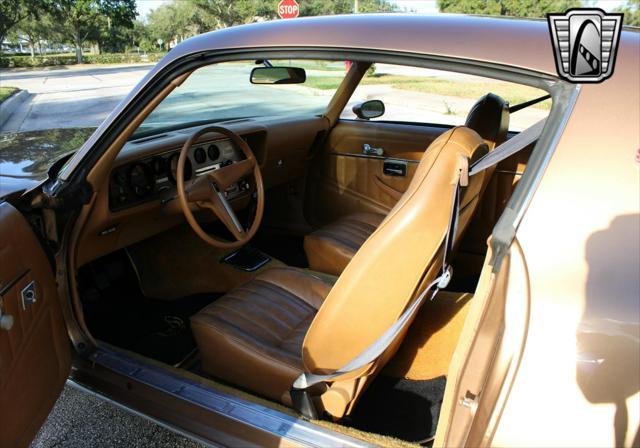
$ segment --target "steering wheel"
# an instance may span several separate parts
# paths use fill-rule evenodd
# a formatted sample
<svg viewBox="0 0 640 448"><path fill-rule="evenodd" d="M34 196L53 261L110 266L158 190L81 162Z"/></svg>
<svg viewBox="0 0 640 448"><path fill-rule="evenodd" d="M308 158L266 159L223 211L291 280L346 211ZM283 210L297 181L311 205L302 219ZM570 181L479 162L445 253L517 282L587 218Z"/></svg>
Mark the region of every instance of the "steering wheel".
<svg viewBox="0 0 640 448"><path fill-rule="evenodd" d="M234 132L226 128L218 126L209 126L194 133L185 143L181 150L177 166L176 179L178 198L183 212L188 222L199 237L209 244L215 247L225 249L239 248L248 242L255 234L261 222L264 208L264 186L259 166L248 144ZM222 134L229 138L242 152L246 158L195 177L186 185L184 178L184 170L189 150L203 135L212 132ZM226 197L225 192L231 185L252 173L255 180L257 196L257 205L254 219L250 227L246 230L241 224ZM234 237L236 241L225 241L214 237L205 232L194 217L190 207L193 202L200 207L212 210Z"/></svg>

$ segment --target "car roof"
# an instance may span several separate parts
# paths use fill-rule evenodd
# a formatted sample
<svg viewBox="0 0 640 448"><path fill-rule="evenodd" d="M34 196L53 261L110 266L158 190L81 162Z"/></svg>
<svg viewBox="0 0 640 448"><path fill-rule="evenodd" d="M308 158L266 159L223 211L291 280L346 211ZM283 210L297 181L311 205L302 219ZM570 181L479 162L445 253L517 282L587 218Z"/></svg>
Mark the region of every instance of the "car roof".
<svg viewBox="0 0 640 448"><path fill-rule="evenodd" d="M185 55L202 51L246 48L253 49L279 47L355 49L425 54L444 57L474 60L516 67L554 75L556 71L547 22L539 20L507 20L499 18L442 14L434 15L397 14L365 14L326 16L270 21L232 27L199 35L183 42L174 48L163 62L167 63Z"/></svg>

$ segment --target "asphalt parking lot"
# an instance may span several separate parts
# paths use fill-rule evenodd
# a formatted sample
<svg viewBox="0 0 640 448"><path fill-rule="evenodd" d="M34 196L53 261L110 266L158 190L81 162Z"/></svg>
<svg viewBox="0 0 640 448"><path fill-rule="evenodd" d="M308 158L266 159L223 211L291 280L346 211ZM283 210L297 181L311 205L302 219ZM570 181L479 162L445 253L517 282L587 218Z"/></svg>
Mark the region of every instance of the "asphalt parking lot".
<svg viewBox="0 0 640 448"><path fill-rule="evenodd" d="M68 66L37 70L15 69L0 71L0 79L3 85L17 87L29 92L30 96L12 115L2 128L2 132L27 131L68 127L97 127L132 88L151 69L152 65L113 66Z"/></svg>
<svg viewBox="0 0 640 448"><path fill-rule="evenodd" d="M112 404L71 386L67 385L46 422L32 443L31 448L46 448L71 447L78 448L117 447L200 448L204 445L177 434L143 418L123 410Z"/></svg>

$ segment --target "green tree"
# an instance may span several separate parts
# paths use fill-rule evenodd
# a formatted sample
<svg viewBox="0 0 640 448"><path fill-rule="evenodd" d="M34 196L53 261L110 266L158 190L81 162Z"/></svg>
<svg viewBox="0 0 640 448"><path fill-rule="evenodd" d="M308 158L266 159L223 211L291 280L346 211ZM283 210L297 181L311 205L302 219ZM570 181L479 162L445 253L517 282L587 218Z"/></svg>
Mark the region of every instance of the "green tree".
<svg viewBox="0 0 640 448"><path fill-rule="evenodd" d="M624 13L624 24L633 26L640 27L640 0L628 0L627 5L617 8L617 11Z"/></svg>
<svg viewBox="0 0 640 448"><path fill-rule="evenodd" d="M19 39L26 42L29 48L32 59L35 55L35 50L36 46L39 46L41 40L44 39L49 30L46 27L42 16L38 17L32 14L30 14L22 20L15 29L15 40Z"/></svg>
<svg viewBox="0 0 640 448"><path fill-rule="evenodd" d="M455 13L520 17L534 17L541 18L546 17L546 13L563 12L569 8L582 6L581 0L437 0L437 4L440 12Z"/></svg>
<svg viewBox="0 0 640 448"><path fill-rule="evenodd" d="M256 21L260 19L271 19L277 17L277 1L265 0L186 0L185 3L189 3L196 7L200 13L199 17L201 21L200 25L208 31Z"/></svg>
<svg viewBox="0 0 640 448"><path fill-rule="evenodd" d="M136 47L146 52L152 51L156 48L148 25L138 20L135 20L133 26L133 27L129 32L129 39L131 47Z"/></svg>
<svg viewBox="0 0 640 448"><path fill-rule="evenodd" d="M48 5L48 0L2 0L0 3L0 44L4 41L10 31L16 27L16 25L31 15L32 16L38 17L40 11L44 11Z"/></svg>
<svg viewBox="0 0 640 448"><path fill-rule="evenodd" d="M152 10L148 17L148 29L149 33L152 37L153 41L160 39L164 43L161 45L168 45L170 41L174 39L179 32L180 25L174 19L176 4L165 4L153 10Z"/></svg>
<svg viewBox="0 0 640 448"><path fill-rule="evenodd" d="M136 15L135 0L53 0L52 9L54 14L60 22L64 24L63 28L68 38L74 43L76 50L76 58L78 63L82 63L82 46L87 38L92 37L96 40L99 38L100 28L105 22L100 21L105 18L107 26L117 26L132 27Z"/></svg>
<svg viewBox="0 0 640 448"><path fill-rule="evenodd" d="M334 1L328 0L308 0L300 3L300 16L307 16L329 15L338 14L347 14L356 12L360 13L383 12L394 12L400 8L386 0L358 0L357 5L358 10L354 12L355 4L354 0L338 0Z"/></svg>

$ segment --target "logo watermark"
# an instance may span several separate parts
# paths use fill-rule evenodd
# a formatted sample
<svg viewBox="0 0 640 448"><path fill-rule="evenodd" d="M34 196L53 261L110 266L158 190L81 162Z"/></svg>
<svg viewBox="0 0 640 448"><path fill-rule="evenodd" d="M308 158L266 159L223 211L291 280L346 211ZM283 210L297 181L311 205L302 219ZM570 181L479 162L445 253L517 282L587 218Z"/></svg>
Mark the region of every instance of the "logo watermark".
<svg viewBox="0 0 640 448"><path fill-rule="evenodd" d="M613 72L622 25L623 13L607 13L600 9L594 8L578 8L569 10L563 14L548 14L547 18L553 47L555 52L555 60L558 73L562 78L574 83L599 83L610 77Z"/></svg>

